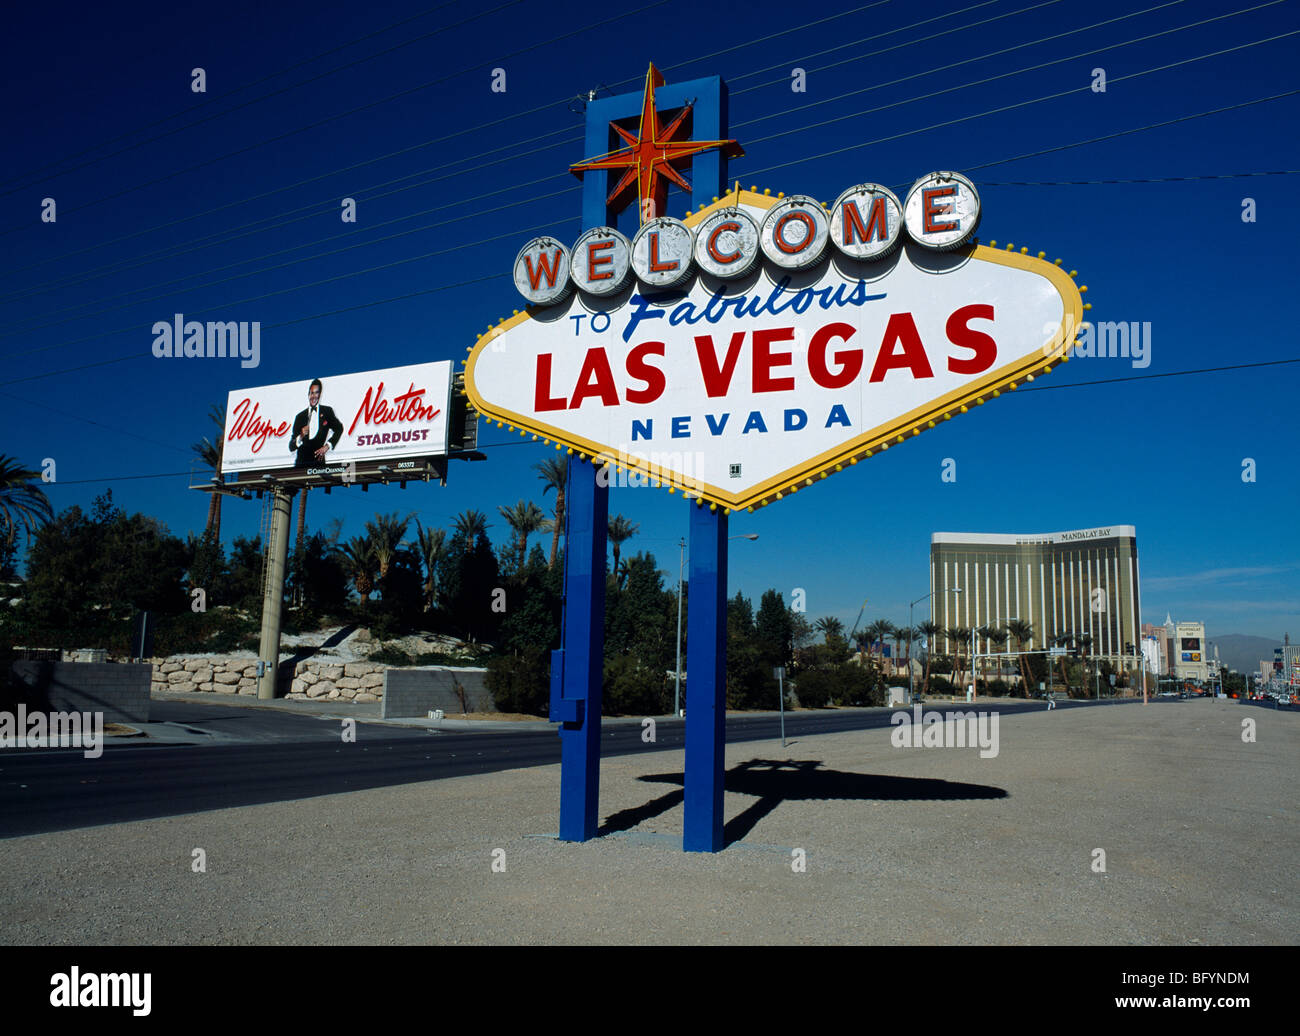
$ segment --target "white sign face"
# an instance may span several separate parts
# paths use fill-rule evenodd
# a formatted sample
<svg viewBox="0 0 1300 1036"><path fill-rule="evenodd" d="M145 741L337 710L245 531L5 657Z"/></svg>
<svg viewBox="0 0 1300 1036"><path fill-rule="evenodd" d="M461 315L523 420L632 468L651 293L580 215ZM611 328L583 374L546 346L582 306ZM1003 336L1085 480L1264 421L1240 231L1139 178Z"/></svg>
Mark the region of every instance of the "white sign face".
<svg viewBox="0 0 1300 1036"><path fill-rule="evenodd" d="M479 412L728 508L766 503L967 409L1044 371L1059 360L1081 324L1082 301L1067 273L1040 259L980 246L939 253L909 243L884 261L858 262L839 256L810 270L791 272L765 262L756 278L722 283L698 276L671 294L639 288L610 313L578 296L547 310L520 314L483 336L466 364L466 389ZM739 235L723 222L756 229L777 199L739 191L685 221L696 233L696 256L710 239L720 252L740 251Z"/></svg>
<svg viewBox="0 0 1300 1036"><path fill-rule="evenodd" d="M451 361L439 361L383 370L325 377L230 392L228 399L221 473L267 471L289 468L308 471L342 463L446 454L451 381Z"/></svg>

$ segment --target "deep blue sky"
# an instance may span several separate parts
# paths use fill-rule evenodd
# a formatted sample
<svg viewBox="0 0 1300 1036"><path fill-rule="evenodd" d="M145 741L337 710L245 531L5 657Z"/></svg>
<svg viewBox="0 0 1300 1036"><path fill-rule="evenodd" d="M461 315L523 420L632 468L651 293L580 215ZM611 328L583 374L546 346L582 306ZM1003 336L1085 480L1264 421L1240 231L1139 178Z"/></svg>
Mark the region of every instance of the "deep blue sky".
<svg viewBox="0 0 1300 1036"><path fill-rule="evenodd" d="M34 468L54 457L58 480L46 488L56 508L88 503L109 485L119 505L158 516L178 535L203 529L207 497L188 490L192 443L213 432L206 413L233 388L444 358L462 359L476 332L521 305L508 276L515 253L540 227L569 241L579 234L579 185L565 169L581 157L582 120L567 99L602 84L618 93L637 90L652 59L672 82L718 73L731 87L731 132L748 150L730 169L744 184L829 198L868 179L903 188L933 168L966 171L983 192L982 240L1015 241L1079 270L1093 318L1151 323L1151 365L1135 370L1127 358L1078 358L1030 391L1003 398L758 514L733 516L731 533L759 532L759 541L733 543L730 586L756 598L767 587L806 589L810 618L829 614L906 621L908 600L926 593L931 531L1037 532L1131 523L1138 529L1144 620L1204 620L1208 634L1300 635L1295 451L1300 364L1062 389L1072 383L1300 357L1288 309L1296 295L1296 175L1060 186L1059 181L1204 177L1300 169L1297 95L1020 161L1001 160L1299 89L1300 34L1300 13L1292 0L1123 46L1255 3L882 2L840 17L844 5L669 0L605 25L589 26L637 8L568 3L322 3L116 6L52 4L8 12L4 45L6 145L0 160L3 452ZM547 451L483 426L489 462L455 467L448 486L311 494L311 525L341 516L348 536L377 510L417 510L425 524L445 524L466 507L487 511L498 543L509 533L496 507L529 497L550 510L532 467ZM262 366L251 372L226 359L163 361L149 355L152 322L172 316L262 321ZM626 550L651 549L673 578L687 515L679 498L653 489L618 489L610 505L642 526ZM257 533L258 503L226 503L224 537ZM339 200L359 199L359 223L340 223ZM190 92L190 69L206 69L208 93ZM38 219L45 196L58 202L57 224ZM807 70L807 92L790 90L792 68ZM1106 70L1106 92L1089 90L1094 67ZM494 67L506 69L506 92L490 91ZM957 482L939 480L946 457L957 461ZM1242 459L1254 458L1258 481L1242 482ZM1257 221L1242 222L1242 199L1255 199ZM434 32L373 60L333 69ZM382 302L472 279L476 284Z"/></svg>

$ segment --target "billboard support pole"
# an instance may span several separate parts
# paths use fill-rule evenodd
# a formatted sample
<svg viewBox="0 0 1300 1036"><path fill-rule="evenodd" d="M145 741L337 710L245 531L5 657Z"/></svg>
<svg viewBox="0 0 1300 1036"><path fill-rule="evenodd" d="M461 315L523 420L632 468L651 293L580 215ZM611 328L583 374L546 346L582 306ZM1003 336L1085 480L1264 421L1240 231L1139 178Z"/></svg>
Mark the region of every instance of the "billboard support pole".
<svg viewBox="0 0 1300 1036"><path fill-rule="evenodd" d="M276 694L282 611L293 490L278 486L273 491L273 509L266 549L266 573L263 586L262 621L258 657L258 700L272 700Z"/></svg>

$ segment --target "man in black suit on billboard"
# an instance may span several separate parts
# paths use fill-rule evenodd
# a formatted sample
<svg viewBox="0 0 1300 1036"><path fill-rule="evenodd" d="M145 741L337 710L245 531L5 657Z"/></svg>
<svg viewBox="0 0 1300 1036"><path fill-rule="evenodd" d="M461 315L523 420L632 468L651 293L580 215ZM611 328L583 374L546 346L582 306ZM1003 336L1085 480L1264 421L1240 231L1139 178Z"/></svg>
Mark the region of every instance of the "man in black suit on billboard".
<svg viewBox="0 0 1300 1036"><path fill-rule="evenodd" d="M306 468L326 463L325 458L327 453L336 446L343 433L343 426L330 407L319 403L323 386L319 379L315 379L309 385L309 406L295 417L293 424L293 433L289 445L289 450L296 453L295 467Z"/></svg>

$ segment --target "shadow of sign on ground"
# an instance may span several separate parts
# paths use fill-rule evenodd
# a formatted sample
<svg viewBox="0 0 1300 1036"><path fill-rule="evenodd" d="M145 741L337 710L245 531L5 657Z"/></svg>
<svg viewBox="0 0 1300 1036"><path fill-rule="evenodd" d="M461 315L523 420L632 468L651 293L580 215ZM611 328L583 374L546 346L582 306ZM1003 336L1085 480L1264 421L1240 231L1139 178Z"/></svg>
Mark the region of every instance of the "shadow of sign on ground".
<svg viewBox="0 0 1300 1036"><path fill-rule="evenodd" d="M725 791L753 796L756 801L724 825L725 843L729 846L744 839L762 819L784 802L826 800L887 801L948 800L984 800L1008 798L1008 793L1002 788L930 778L903 777L824 769L821 760L789 760L751 759L734 767L725 774ZM680 787L643 804L611 814L599 828L599 836L627 831L654 817L665 814L683 802L684 792ZM684 785L684 773L678 772L645 775L638 778L639 782Z"/></svg>

